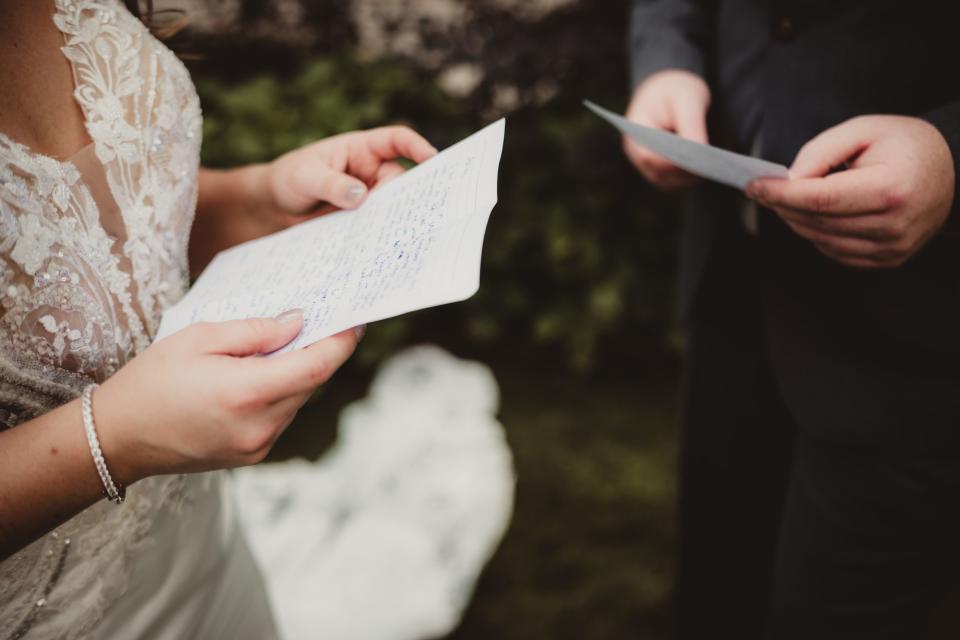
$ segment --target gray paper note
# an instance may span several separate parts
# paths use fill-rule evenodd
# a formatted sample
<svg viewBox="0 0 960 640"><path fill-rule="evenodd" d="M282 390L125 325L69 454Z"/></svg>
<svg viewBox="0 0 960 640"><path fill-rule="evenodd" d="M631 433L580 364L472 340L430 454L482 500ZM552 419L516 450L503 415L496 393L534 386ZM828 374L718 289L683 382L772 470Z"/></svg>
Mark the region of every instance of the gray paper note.
<svg viewBox="0 0 960 640"><path fill-rule="evenodd" d="M760 178L789 178L788 170L784 166L760 159L735 153L712 146L694 142L664 131L640 125L588 101L584 101L587 107L640 145L665 158L677 166L695 175L743 190L750 181Z"/></svg>

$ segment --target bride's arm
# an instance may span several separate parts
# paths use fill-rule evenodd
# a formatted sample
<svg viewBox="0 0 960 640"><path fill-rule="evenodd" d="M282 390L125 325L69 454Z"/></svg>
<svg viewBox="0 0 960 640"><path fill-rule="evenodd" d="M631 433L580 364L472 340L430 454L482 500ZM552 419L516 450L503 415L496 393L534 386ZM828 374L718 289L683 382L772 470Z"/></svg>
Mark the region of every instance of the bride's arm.
<svg viewBox="0 0 960 640"><path fill-rule="evenodd" d="M103 497L103 489L85 438L79 400L74 400L32 421L0 433L0 540L0 559L5 558L23 546L59 525Z"/></svg>
<svg viewBox="0 0 960 640"><path fill-rule="evenodd" d="M344 134L319 141L284 155L270 163L248 166L230 170L200 169L199 192L196 216L190 239L190 264L194 274L199 273L218 252L235 245L289 227L309 217L341 209L351 209L362 203L369 190L404 171L396 160L402 157L421 163L436 154L436 150L420 135L405 127L386 127L367 131Z"/></svg>
<svg viewBox="0 0 960 640"><path fill-rule="evenodd" d="M218 252L245 241L281 229L279 225L271 229L267 223L273 218L265 212L265 204L261 202L262 182L265 165L251 165L237 169L223 170L200 168L198 185L199 190L195 221L191 231L189 247L189 259L192 275L198 275Z"/></svg>
<svg viewBox="0 0 960 640"><path fill-rule="evenodd" d="M247 465L261 461L311 393L328 379L352 353L358 337L352 329L305 348L267 358L249 356L273 352L290 342L302 328L302 314L293 311L278 318L195 325L151 345L95 391L93 398L93 419L108 469L115 483L126 487L148 476L198 472ZM0 433L0 561L105 496L86 440L79 403L76 399L40 417Z"/></svg>

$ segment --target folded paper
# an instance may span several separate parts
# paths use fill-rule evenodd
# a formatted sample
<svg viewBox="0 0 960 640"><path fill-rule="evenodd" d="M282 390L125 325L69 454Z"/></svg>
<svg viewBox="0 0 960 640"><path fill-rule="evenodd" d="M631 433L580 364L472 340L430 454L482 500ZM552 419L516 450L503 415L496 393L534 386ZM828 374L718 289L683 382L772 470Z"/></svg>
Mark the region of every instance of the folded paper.
<svg viewBox="0 0 960 640"><path fill-rule="evenodd" d="M478 290L483 236L497 197L497 180L506 124L502 119L380 187L358 209L325 215L271 235L239 245L217 255L184 298L163 314L158 340L194 323L274 316L291 309L303 309L305 322L302 332L286 349L303 347L349 328L421 309L467 299Z"/></svg>

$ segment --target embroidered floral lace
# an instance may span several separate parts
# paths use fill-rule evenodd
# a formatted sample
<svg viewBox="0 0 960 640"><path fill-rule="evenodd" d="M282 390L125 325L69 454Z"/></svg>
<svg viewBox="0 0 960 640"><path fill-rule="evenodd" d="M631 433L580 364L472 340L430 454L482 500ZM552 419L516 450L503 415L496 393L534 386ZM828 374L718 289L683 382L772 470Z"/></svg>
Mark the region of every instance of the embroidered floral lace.
<svg viewBox="0 0 960 640"><path fill-rule="evenodd" d="M196 92L183 65L115 0L56 0L55 24L64 35L63 52L73 66L76 99L83 110L92 144L64 163L38 154L0 133L0 429L13 428L77 396L89 381L102 381L150 343L163 310L183 294L188 284L187 244L195 206L201 118ZM124 590L133 554L149 540L152 518L161 503L181 495L183 482L173 478L153 478L131 487L126 504L119 508L103 501L0 564L0 639L30 636L30 629L52 616L69 615L73 622L56 637L73 638L87 634L105 610Z"/></svg>

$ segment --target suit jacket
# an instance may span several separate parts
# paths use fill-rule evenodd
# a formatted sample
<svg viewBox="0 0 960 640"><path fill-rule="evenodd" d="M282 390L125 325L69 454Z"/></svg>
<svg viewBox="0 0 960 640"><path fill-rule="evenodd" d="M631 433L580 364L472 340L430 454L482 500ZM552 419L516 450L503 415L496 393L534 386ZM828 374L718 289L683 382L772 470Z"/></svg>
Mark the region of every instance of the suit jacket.
<svg viewBox="0 0 960 640"><path fill-rule="evenodd" d="M960 11L952 0L713 0L634 0L631 27L632 72L635 86L656 71L677 67L702 75L712 87L713 101L708 119L712 143L745 153L759 139L763 158L790 165L803 144L826 129L860 114L901 114L926 118L942 132L956 160L960 160L960 60ZM903 448L938 455L960 455L960 215L957 198L946 226L920 253L899 269L855 271L828 259L769 212L761 213L758 264L766 345L772 367L788 407L801 428L810 434L872 446ZM680 293L682 308L695 316L708 270L720 268L726 254L716 246L737 232L742 197L732 190L708 183L691 192L683 236Z"/></svg>

